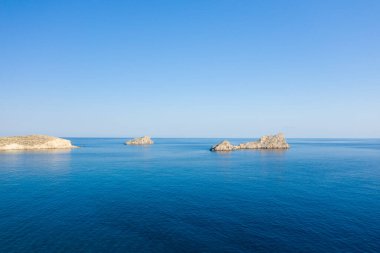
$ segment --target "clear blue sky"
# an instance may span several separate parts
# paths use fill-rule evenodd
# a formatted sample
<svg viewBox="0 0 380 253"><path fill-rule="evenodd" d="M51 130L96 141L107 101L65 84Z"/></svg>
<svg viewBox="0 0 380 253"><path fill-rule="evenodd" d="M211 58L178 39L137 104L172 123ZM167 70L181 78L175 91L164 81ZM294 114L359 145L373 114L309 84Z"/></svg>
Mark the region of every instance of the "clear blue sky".
<svg viewBox="0 0 380 253"><path fill-rule="evenodd" d="M0 0L0 135L15 135L36 133L63 136L136 136L148 134L157 137L255 137L280 131L291 137L380 137L380 0L324 0L242 1L236 0L192 1L77 1L30 1Z"/></svg>

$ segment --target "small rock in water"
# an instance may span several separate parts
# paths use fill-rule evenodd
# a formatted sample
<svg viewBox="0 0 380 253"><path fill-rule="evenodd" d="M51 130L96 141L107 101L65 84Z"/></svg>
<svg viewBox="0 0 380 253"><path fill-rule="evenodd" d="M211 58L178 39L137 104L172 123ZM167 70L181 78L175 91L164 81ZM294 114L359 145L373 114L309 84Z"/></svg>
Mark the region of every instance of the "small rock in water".
<svg viewBox="0 0 380 253"><path fill-rule="evenodd" d="M136 138L134 139L126 142L125 144L128 145L150 145L154 143L149 136L142 136L144 137Z"/></svg>
<svg viewBox="0 0 380 253"><path fill-rule="evenodd" d="M210 150L213 151L231 151L236 149L237 148L228 141L226 140L223 141L213 146Z"/></svg>

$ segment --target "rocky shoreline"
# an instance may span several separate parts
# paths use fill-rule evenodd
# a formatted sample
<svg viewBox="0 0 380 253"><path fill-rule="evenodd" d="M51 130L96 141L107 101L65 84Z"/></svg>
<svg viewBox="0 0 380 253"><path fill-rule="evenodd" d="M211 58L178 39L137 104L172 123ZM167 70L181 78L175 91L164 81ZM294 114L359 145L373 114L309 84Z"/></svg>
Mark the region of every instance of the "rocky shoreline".
<svg viewBox="0 0 380 253"><path fill-rule="evenodd" d="M0 151L11 150L30 150L51 149L66 149L77 148L76 146L72 145L70 140L44 135L30 135L26 136L20 136L4 137L0 137Z"/></svg>
<svg viewBox="0 0 380 253"><path fill-rule="evenodd" d="M0 137L0 151L9 150L29 150L52 149L68 149L77 148L76 146L72 145L70 140L44 135L30 135L26 136ZM231 144L229 141L225 140L211 147L209 151L230 151L248 149L286 149L290 148L289 144L286 141L285 136L281 133L278 134L262 136L259 140L250 142L242 143L235 145ZM149 136L141 137L126 141L124 145L150 145L155 144Z"/></svg>

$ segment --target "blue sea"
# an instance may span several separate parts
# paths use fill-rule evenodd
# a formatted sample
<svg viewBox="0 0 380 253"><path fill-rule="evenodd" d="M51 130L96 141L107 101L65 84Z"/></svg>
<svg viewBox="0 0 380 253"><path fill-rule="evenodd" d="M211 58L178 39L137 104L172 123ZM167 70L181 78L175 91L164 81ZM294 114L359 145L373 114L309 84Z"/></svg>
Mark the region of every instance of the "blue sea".
<svg viewBox="0 0 380 253"><path fill-rule="evenodd" d="M380 252L380 139L290 139L291 149L282 151L258 150L243 150L226 153L211 153L208 148L222 139L154 139L155 144L151 146L123 146L124 139L100 138L69 138L80 149L53 151L23 152L0 152L0 252L48 252L156 252L160 253L183 252L293 252ZM230 139L236 144L247 140L241 139Z"/></svg>

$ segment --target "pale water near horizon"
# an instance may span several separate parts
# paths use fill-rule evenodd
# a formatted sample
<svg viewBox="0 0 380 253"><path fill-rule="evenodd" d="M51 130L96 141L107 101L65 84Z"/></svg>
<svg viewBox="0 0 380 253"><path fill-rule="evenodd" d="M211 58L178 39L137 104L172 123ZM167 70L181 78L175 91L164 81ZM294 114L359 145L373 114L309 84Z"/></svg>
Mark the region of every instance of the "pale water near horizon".
<svg viewBox="0 0 380 253"><path fill-rule="evenodd" d="M73 144L82 147L68 151L0 152L0 252L197 252L380 252L380 139L290 139L291 149L282 151L241 150L228 153L209 152L209 147L222 139L154 139L156 143L148 147L123 145L125 139L99 138L71 138ZM234 144L245 140L232 139Z"/></svg>

